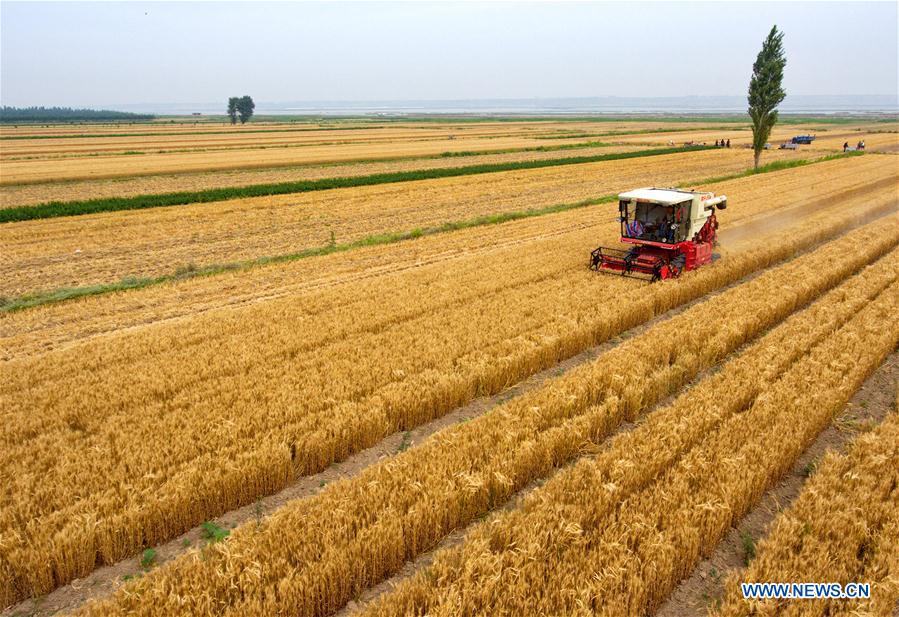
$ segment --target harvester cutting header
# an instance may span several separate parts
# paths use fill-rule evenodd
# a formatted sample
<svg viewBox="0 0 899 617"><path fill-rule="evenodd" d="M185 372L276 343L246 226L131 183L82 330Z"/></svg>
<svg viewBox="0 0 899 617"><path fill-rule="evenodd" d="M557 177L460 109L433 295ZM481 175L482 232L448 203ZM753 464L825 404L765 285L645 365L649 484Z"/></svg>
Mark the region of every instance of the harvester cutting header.
<svg viewBox="0 0 899 617"><path fill-rule="evenodd" d="M619 208L621 227L621 242L632 245L628 250L599 247L591 253L591 269L656 280L678 277L685 270L692 270L713 260L713 249L716 245L718 224L715 214L715 207L722 210L726 208L726 195L716 196L710 192L687 191L673 188L643 188L619 194Z"/></svg>

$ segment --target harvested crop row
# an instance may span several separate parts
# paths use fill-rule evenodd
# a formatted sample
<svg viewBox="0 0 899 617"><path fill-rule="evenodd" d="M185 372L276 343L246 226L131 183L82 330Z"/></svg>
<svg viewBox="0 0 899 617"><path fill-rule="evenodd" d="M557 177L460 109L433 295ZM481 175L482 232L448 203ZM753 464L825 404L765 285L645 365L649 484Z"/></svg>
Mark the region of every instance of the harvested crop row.
<svg viewBox="0 0 899 617"><path fill-rule="evenodd" d="M0 226L0 243L6 248L2 257L7 275L0 282L0 295L15 296L34 291L115 282L130 276L139 277L169 274L184 266L232 262L326 246L330 242L345 243L382 233L403 231L481 216L523 211L595 198L638 183L670 184L710 173L720 175L744 170L746 160L743 154L721 151L703 151L632 159L440 179L209 203L22 222ZM884 157L859 157L822 163L785 178L804 185L805 196L825 195L832 186L858 186L877 179L896 177L899 170ZM774 207L756 191L753 197L765 208Z"/></svg>
<svg viewBox="0 0 899 617"><path fill-rule="evenodd" d="M249 125L230 126L227 122L144 124L131 126L124 124L54 125L47 126L23 125L14 127L6 124L0 126L0 141L18 141L30 138L41 139L80 139L128 137L253 134L264 132L328 132L340 135L347 132L366 131L390 131L427 132L443 130L444 136L468 133L472 131L482 132L487 130L513 132L552 131L558 134L649 132L675 131L707 125L707 121L671 121L655 119L632 120L585 118L574 120L532 119L495 122L491 121L461 122L451 120L435 122L397 121L381 122L374 120L354 121L342 120L324 123L288 122L253 122Z"/></svg>
<svg viewBox="0 0 899 617"><path fill-rule="evenodd" d="M445 152L476 151L536 147L547 143L534 137L525 135L493 138L462 137L451 140L434 138L381 143L313 144L296 147L258 148L241 151L240 156L229 150L115 155L69 157L50 159L5 160L0 185L13 185L54 181L131 177L135 176L237 169L374 160L388 158L434 156Z"/></svg>
<svg viewBox="0 0 899 617"><path fill-rule="evenodd" d="M462 545L439 554L433 565L365 611L368 615L518 615L522 614L607 615L651 614L701 557L710 553L726 531L794 461L899 341L899 284L895 280L899 256L896 252L875 276L895 279L883 292L881 281L861 281L862 298L842 288L776 329L761 342L632 431L617 438L601 454L564 471L525 499L523 506L479 526Z"/></svg>
<svg viewBox="0 0 899 617"><path fill-rule="evenodd" d="M146 124L130 126L126 124L96 124L43 126L27 125L11 126L7 124L0 126L0 141L12 143L33 139L46 141L88 139L106 139L202 136L224 135L233 137L277 133L352 135L364 136L365 132L383 133L413 136L417 134L445 137L450 134L464 134L485 135L540 131L573 132L596 130L598 124L588 121L564 121L523 119L509 122L456 122L452 120L429 122L404 121L400 122L369 120L358 121L342 120L331 122L264 122L254 121L248 125L230 125L226 122L206 123L174 123ZM665 129L670 123L672 130L704 124L693 122L669 123L657 121L633 121L616 120L602 123L602 127L609 126L611 130Z"/></svg>
<svg viewBox="0 0 899 617"><path fill-rule="evenodd" d="M402 292L421 274L427 277L450 276L461 281L468 270L490 272L507 281L527 274L527 268L548 266L541 247L553 236L559 236L551 249L556 270L548 276L566 278L574 288L591 291L597 278L584 272L584 258L596 245L617 243L617 228L608 213L609 205L556 214L510 224L472 228L395 245L361 248L345 253L171 284L0 315L0 348L7 349L5 360L116 330L291 295L304 296L329 290L359 301L360 310L383 295L383 287L392 288L404 307L420 303L423 298L433 299L432 311L453 299L435 295L427 284L409 297ZM812 169L794 169L733 180L706 187L730 195L731 205L722 219L723 249L732 251L745 221L767 220L766 211L784 219L780 226L789 225L807 214L827 207L855 208L881 201L887 191L872 201L858 185L840 186L834 182L840 162L819 163L831 171L831 179L807 188L804 177ZM773 221L751 237L758 237L780 227ZM763 183L771 193L757 191ZM532 255L540 261L531 265ZM537 242L525 251L526 244Z"/></svg>
<svg viewBox="0 0 899 617"><path fill-rule="evenodd" d="M602 440L625 418L635 418L640 412L831 286L899 240L899 225L891 226L887 243L880 231L868 227L713 298L625 342L595 360L482 417L441 432L421 446L367 470L352 480L337 483L313 498L292 502L256 528L249 526L236 530L226 545L173 563L89 614L102 615L151 607L163 611L174 597L185 601L181 612L214 615L233 603L232 614L329 614L361 590L382 579L456 527L464 525L507 499L512 493L576 456L586 442ZM864 253L830 271L822 266L851 246L867 246ZM705 315L727 315L726 327L710 330ZM262 563L258 576L245 577L246 563ZM866 243L867 238L879 238L880 250ZM196 594L199 583L206 589L202 597ZM216 598L210 605L202 598Z"/></svg>
<svg viewBox="0 0 899 617"><path fill-rule="evenodd" d="M756 557L747 569L737 572L729 579L722 605L717 613L721 616L753 615L804 616L855 614L887 615L899 602L899 476L899 414L893 412L874 431L857 437L845 455L829 454L820 464L795 503L777 518L768 536L759 543ZM740 582L790 582L866 582L871 584L872 599L867 601L831 600L745 600L740 590Z"/></svg>
<svg viewBox="0 0 899 617"><path fill-rule="evenodd" d="M522 137L558 135L554 128L536 124L525 126L481 126L455 127L451 126L418 128L384 127L377 129L263 132L252 133L238 131L222 134L168 135L144 135L136 137L113 137L66 139L0 140L0 160L7 160L24 156L46 158L61 154L110 154L125 151L147 151L193 149L275 147L285 145L306 146L311 145L397 143L439 139L446 140L450 134L457 139Z"/></svg>
<svg viewBox="0 0 899 617"><path fill-rule="evenodd" d="M581 147L583 142L566 149L517 151L500 154L473 154L362 163L351 163L282 168L228 171L157 176L140 176L132 178L23 185L0 187L0 209L58 201L66 201L121 197L244 186L302 180L314 180L337 177L352 177L396 172L539 160L550 160L570 157L574 154L584 156L635 151L645 147L640 145Z"/></svg>
<svg viewBox="0 0 899 617"><path fill-rule="evenodd" d="M239 187L223 187L194 192L169 193L65 202L56 202L0 210L0 223L7 223L41 219L188 205L261 197L292 195L342 188L353 188L413 181L451 178L508 171L519 171L635 158L707 150L707 147L676 147L674 148L640 149L623 152L608 152L587 156L572 155L557 159L523 161L427 169L350 177L333 177L316 180L297 180L274 184L264 184ZM796 165L807 163L807 160L797 160Z"/></svg>
<svg viewBox="0 0 899 617"><path fill-rule="evenodd" d="M202 132L182 134L152 134L99 137L82 136L78 138L0 139L0 158L7 161L27 158L32 160L64 157L104 155L108 156L120 154L224 150L235 151L258 148L301 147L313 145L341 146L359 144L396 143L443 139L462 139L535 138L563 144L570 140L588 137L606 137L615 139L633 132L642 135L658 130L659 141L678 127L654 127L649 123L640 126L621 124L603 127L597 133L597 128L582 124L563 126L557 123L535 123L515 125L464 125L454 124L416 127L376 126L359 129L277 130Z"/></svg>

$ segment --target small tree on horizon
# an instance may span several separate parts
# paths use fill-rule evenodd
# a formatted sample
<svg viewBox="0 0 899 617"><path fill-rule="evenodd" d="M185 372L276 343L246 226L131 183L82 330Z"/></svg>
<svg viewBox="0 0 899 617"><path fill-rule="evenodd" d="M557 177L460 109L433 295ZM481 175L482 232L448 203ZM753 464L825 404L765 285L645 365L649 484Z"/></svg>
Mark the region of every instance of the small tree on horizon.
<svg viewBox="0 0 899 617"><path fill-rule="evenodd" d="M784 100L786 93L781 86L786 62L782 42L784 34L774 25L766 38L754 64L748 92L749 114L752 120L753 130L754 168L758 168L762 151L778 118L777 106Z"/></svg>
<svg viewBox="0 0 899 617"><path fill-rule="evenodd" d="M255 105L253 100L250 96L246 95L239 98L236 105L241 124L246 123L254 113Z"/></svg>
<svg viewBox="0 0 899 617"><path fill-rule="evenodd" d="M231 124L236 124L237 120L238 109L238 105L239 97L230 97L228 100L227 115L229 116Z"/></svg>

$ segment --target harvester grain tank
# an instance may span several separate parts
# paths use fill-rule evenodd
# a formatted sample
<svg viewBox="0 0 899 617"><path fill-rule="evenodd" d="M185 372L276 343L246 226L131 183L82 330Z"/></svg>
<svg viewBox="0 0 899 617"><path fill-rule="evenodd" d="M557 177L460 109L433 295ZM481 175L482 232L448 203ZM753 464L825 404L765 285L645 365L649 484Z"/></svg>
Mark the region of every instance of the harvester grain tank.
<svg viewBox="0 0 899 617"><path fill-rule="evenodd" d="M677 277L684 271L693 270L714 260L713 250L717 243L718 224L714 209L724 210L728 199L724 195L716 196L712 192L689 191L673 188L642 188L619 194L620 241L630 247L626 249L600 247L591 252L591 269L638 278L647 278L652 281Z"/></svg>

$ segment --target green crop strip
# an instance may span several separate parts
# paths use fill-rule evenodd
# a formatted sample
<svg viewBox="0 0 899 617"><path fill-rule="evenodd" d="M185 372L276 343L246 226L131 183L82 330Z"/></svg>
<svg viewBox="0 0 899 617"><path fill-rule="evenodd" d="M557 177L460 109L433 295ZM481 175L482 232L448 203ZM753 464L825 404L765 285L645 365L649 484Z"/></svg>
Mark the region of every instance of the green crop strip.
<svg viewBox="0 0 899 617"><path fill-rule="evenodd" d="M705 150L710 147L693 146L644 150L630 152L541 160L476 165L452 168L442 168L384 173L352 177L341 177L270 184L266 184L119 198L109 198L64 202L51 202L34 206L23 206L0 210L0 223L118 211L223 201L232 199L290 194L341 188L345 188L491 173L635 158Z"/></svg>
<svg viewBox="0 0 899 617"><path fill-rule="evenodd" d="M542 216L617 201L617 193L572 203L551 205L546 207L489 215L484 215L464 220L447 222L437 226L421 228L400 232L391 232L368 236L361 239L345 243L332 242L323 246L310 248L296 252L222 264L215 264L199 267L191 265L180 268L172 273L155 277L127 277L118 282L60 289L27 294L13 298L0 298L0 313L20 311L30 308L79 298L148 287L166 283L248 269L259 266L283 263L371 246L385 245L442 233ZM680 183L679 186L701 186L754 175L779 171L854 156L864 156L863 152L850 152L831 155L815 159L804 159L792 161L776 161L760 167L728 175Z"/></svg>

